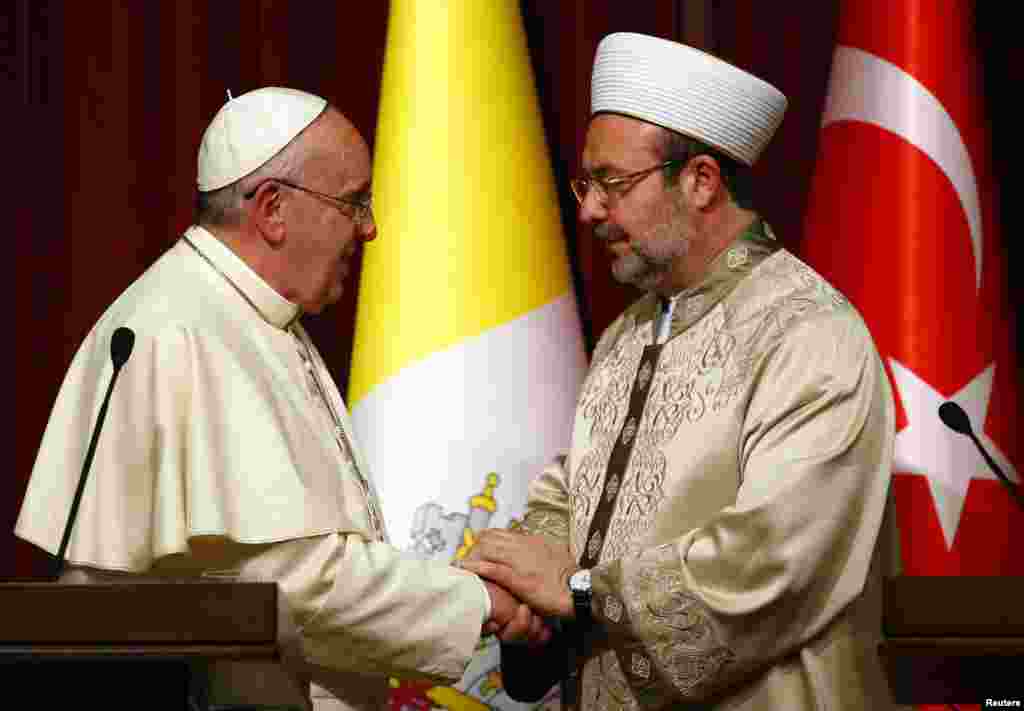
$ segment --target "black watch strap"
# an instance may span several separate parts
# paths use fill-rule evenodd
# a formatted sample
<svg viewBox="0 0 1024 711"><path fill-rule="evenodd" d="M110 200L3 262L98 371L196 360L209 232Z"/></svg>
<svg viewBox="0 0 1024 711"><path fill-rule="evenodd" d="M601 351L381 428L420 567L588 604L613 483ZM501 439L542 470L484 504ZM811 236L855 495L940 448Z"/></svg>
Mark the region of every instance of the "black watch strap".
<svg viewBox="0 0 1024 711"><path fill-rule="evenodd" d="M575 622L580 632L584 632L591 627L593 622L592 609L592 591L589 590L585 591L571 590L575 615Z"/></svg>

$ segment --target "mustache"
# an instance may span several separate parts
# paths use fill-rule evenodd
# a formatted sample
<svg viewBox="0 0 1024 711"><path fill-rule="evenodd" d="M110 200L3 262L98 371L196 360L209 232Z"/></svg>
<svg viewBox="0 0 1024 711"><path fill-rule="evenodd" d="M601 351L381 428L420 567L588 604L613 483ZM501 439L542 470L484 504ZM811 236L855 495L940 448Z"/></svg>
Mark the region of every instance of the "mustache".
<svg viewBox="0 0 1024 711"><path fill-rule="evenodd" d="M607 223L603 223L593 227L593 235L603 243L607 243L611 241L618 241L625 238L625 232L620 228L614 225Z"/></svg>
<svg viewBox="0 0 1024 711"><path fill-rule="evenodd" d="M628 237L623 229L617 226L605 223L593 227L593 234L604 244L615 241L626 241ZM639 245L630 243L629 248L629 254L625 257L618 257L622 259L636 260L645 264L647 268L653 268L662 266L661 261L649 253Z"/></svg>

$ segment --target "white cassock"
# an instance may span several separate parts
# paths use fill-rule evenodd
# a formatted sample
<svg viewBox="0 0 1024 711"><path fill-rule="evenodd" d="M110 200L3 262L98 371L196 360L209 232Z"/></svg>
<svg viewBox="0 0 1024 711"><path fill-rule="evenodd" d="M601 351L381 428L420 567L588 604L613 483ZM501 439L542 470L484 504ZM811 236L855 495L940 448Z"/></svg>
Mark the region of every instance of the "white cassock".
<svg viewBox="0 0 1024 711"><path fill-rule="evenodd" d="M470 660L491 603L477 577L444 564L413 559L388 545L370 473L354 441L347 410L317 351L298 321L299 309L276 292L210 232L194 225L109 307L78 350L59 393L42 442L15 529L16 535L52 553L57 552L94 424L112 374L109 340L116 327L127 326L137 334L133 351L116 383L67 554L70 580L103 580L127 575L158 579L206 578L278 582L282 597L282 651L293 675L284 686L308 704L310 678L330 690L352 708L381 708L387 696L387 675L426 677L445 684L457 680ZM296 700L271 698L265 670L259 674L259 698L246 698L244 675L225 668L220 686L228 701L275 703Z"/></svg>

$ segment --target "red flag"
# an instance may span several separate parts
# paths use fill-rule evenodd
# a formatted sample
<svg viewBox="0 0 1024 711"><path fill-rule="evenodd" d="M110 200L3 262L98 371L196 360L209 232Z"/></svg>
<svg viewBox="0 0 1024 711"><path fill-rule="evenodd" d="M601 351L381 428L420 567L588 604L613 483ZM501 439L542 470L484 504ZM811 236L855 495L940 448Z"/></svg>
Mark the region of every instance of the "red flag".
<svg viewBox="0 0 1024 711"><path fill-rule="evenodd" d="M996 195L977 49L974 42L972 4L964 0L861 0L843 2L815 175L812 182L802 253L809 262L852 300L868 322L892 380L898 410L894 486L905 573L912 575L1024 575L1024 514L967 437L953 433L940 422L936 408L947 399L957 401L967 412L979 439L1012 481L1020 482L1023 466L1017 377L1004 253L1000 247Z"/></svg>

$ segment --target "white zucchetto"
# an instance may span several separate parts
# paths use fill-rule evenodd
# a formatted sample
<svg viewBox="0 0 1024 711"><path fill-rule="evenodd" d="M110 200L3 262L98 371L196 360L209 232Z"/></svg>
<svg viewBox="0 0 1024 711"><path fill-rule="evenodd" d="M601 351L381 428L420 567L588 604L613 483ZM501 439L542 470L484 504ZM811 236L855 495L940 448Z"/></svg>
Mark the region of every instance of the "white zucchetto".
<svg viewBox="0 0 1024 711"><path fill-rule="evenodd" d="M780 124L787 105L787 98L772 85L714 56L680 43L642 34L621 32L608 35L599 43L594 62L591 92L592 116L602 111L623 114L665 127L705 143L748 166L754 163Z"/></svg>
<svg viewBox="0 0 1024 711"><path fill-rule="evenodd" d="M279 87L266 87L251 91L231 99L221 107L205 131L198 152L197 186L200 191L209 192L229 185L251 173L269 160L286 146L319 116L327 105L326 100L318 96L294 89Z"/></svg>

